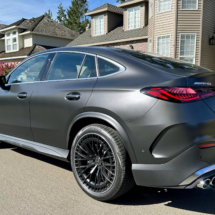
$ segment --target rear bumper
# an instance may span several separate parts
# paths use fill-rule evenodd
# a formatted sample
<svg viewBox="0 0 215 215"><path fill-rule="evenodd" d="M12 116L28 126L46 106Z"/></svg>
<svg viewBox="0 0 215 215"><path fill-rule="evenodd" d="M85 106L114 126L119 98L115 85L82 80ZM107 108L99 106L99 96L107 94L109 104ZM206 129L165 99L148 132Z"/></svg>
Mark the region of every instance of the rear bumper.
<svg viewBox="0 0 215 215"><path fill-rule="evenodd" d="M201 149L195 146L185 151L179 155L175 158L168 162L163 164L132 164L132 170L135 181L137 185L151 187L156 187L177 188L183 189L186 188L191 188L195 187L197 183L201 180L215 175L215 148ZM212 159L207 159L210 157L214 157L212 162Z"/></svg>

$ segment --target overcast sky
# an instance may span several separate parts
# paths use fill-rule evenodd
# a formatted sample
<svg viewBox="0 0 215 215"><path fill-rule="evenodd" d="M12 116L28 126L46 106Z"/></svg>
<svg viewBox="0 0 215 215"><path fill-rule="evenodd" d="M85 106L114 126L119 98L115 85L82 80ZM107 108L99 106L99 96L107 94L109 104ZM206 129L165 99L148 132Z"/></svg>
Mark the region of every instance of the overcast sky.
<svg viewBox="0 0 215 215"><path fill-rule="evenodd" d="M55 19L57 14L57 8L61 2L65 10L66 9L71 5L71 0L0 0L0 24L10 24L22 18L26 18L28 19L33 17L37 17L42 15L50 9L51 10L53 14L53 18ZM116 0L89 0L89 9L91 10L105 3L108 3L116 5Z"/></svg>

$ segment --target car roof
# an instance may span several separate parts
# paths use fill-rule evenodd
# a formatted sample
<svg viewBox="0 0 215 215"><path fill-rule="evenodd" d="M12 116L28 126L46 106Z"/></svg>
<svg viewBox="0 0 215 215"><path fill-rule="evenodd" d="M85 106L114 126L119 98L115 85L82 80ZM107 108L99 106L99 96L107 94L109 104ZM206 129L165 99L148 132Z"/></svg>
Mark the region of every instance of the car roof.
<svg viewBox="0 0 215 215"><path fill-rule="evenodd" d="M50 49L40 52L38 52L33 55L30 56L32 56L37 55L42 53L58 51L77 51L89 53L107 56L108 58L108 56L112 56L113 58L113 54L118 52L117 51L116 48L108 47L93 47L95 46L85 47L76 46L72 47L65 47Z"/></svg>

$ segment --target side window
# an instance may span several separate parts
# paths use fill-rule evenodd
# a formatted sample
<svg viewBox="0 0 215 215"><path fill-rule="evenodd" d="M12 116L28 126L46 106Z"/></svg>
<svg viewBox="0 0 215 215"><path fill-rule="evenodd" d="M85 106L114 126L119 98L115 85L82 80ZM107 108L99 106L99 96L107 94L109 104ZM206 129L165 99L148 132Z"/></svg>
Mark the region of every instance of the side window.
<svg viewBox="0 0 215 215"><path fill-rule="evenodd" d="M119 67L113 64L106 60L99 58L98 57L99 72L100 76L104 76L112 74L117 72L121 69Z"/></svg>
<svg viewBox="0 0 215 215"><path fill-rule="evenodd" d="M14 83L18 83L31 82L37 81L37 79L40 73L45 65L46 61L48 57L48 54L44 55L41 55L33 58L25 62L18 67L10 76L8 82L8 84Z"/></svg>
<svg viewBox="0 0 215 215"><path fill-rule="evenodd" d="M82 64L83 60L85 56L84 54L72 53L58 53L55 58L53 63L48 74L47 79L48 80L53 80L70 79L74 79L78 77L79 71Z"/></svg>
<svg viewBox="0 0 215 215"><path fill-rule="evenodd" d="M80 73L79 78L84 78L97 77L96 71L95 58L96 57L91 56L87 55L89 56L86 56L85 61L83 65Z"/></svg>

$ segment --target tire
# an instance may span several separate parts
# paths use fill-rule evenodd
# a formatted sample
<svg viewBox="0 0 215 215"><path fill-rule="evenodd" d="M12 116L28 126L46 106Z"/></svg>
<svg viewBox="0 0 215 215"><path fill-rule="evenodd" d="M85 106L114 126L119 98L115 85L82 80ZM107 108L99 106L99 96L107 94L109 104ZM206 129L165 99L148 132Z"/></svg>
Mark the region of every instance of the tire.
<svg viewBox="0 0 215 215"><path fill-rule="evenodd" d="M133 177L131 170L131 163L128 155L121 139L117 131L109 127L99 124L91 124L81 129L76 136L73 142L70 155L71 157L71 164L74 175L77 182L84 192L93 198L100 201L109 201L114 199L126 193L135 185Z"/></svg>

